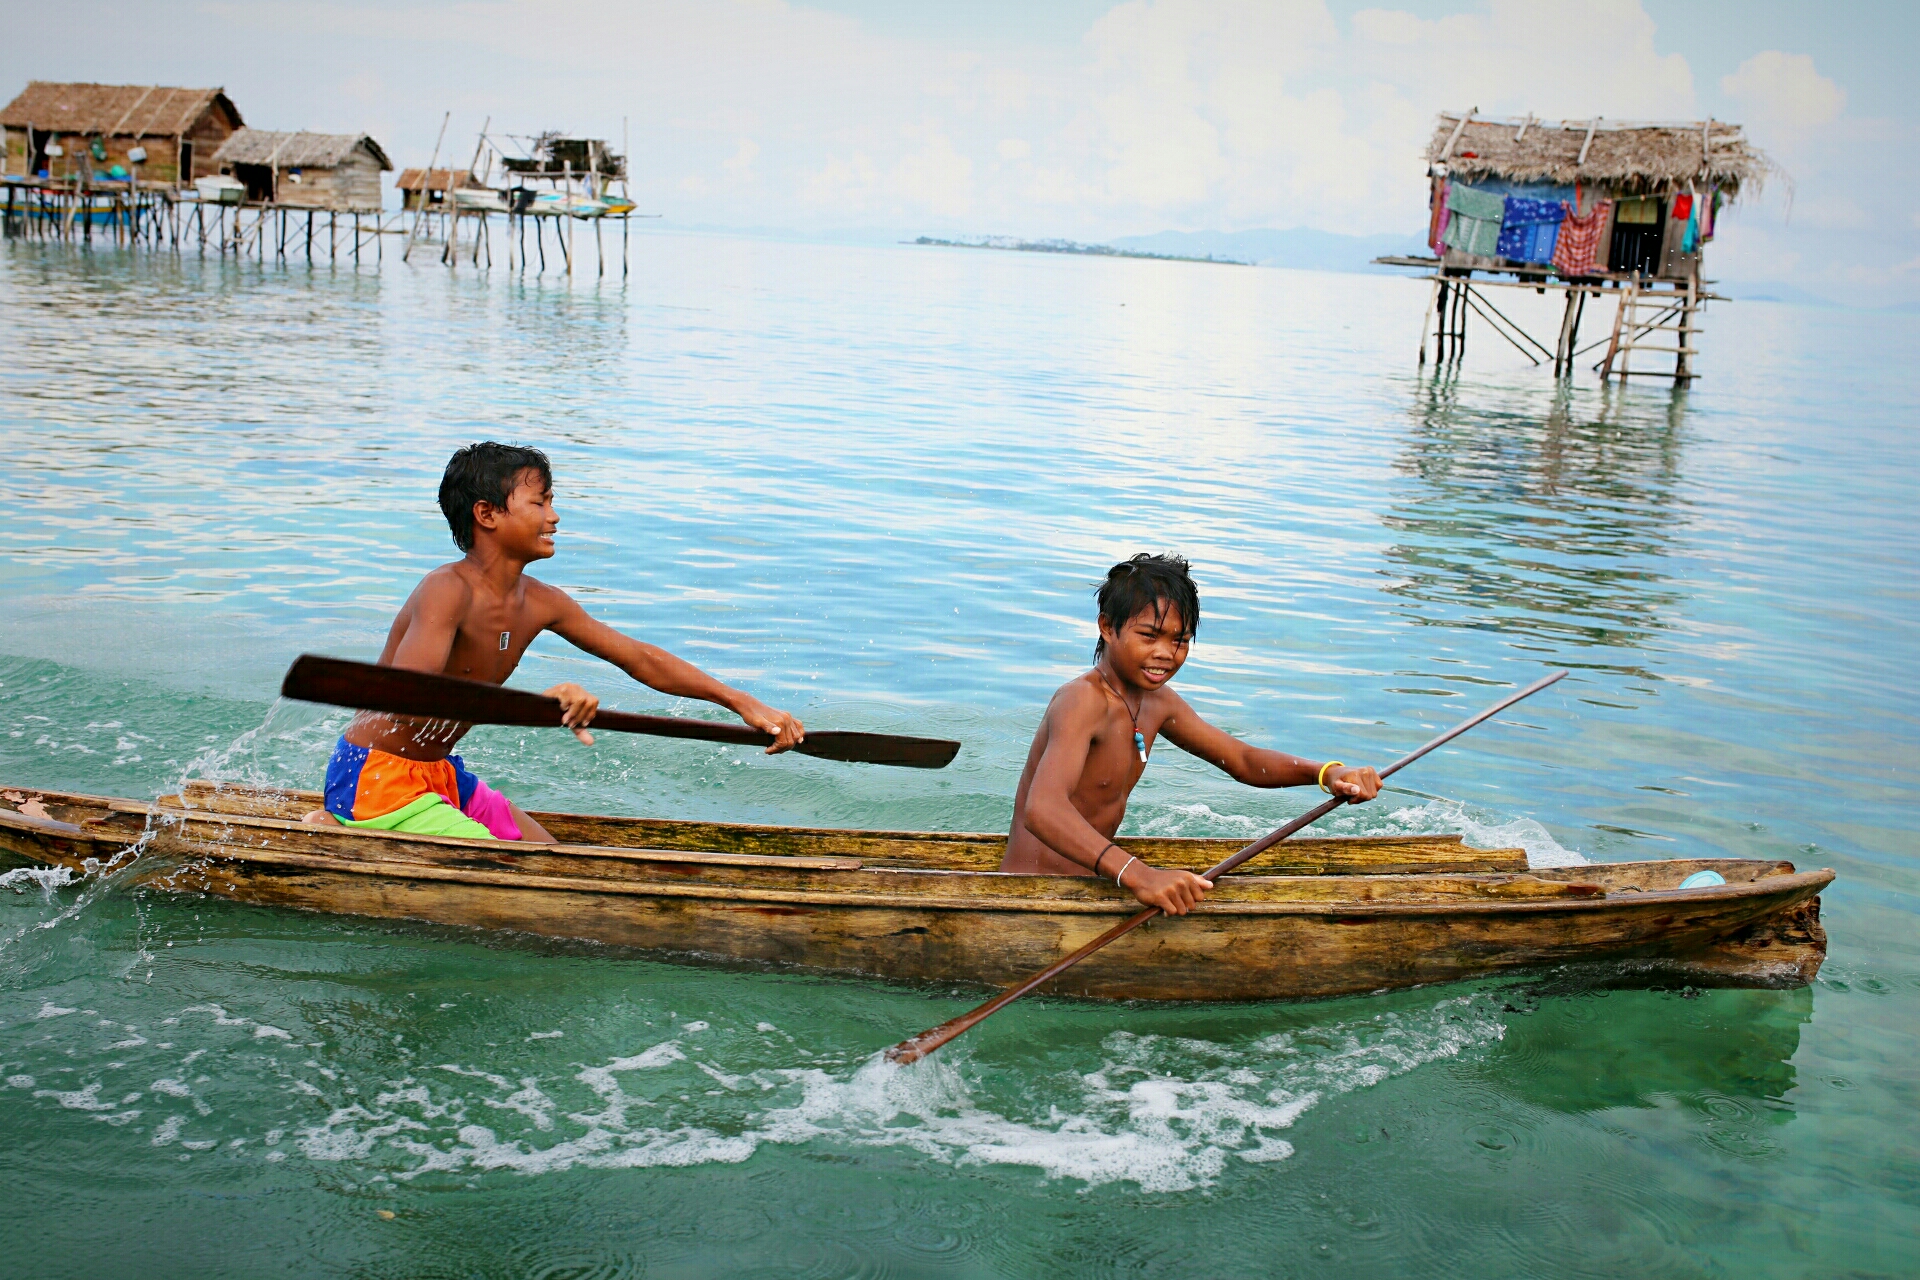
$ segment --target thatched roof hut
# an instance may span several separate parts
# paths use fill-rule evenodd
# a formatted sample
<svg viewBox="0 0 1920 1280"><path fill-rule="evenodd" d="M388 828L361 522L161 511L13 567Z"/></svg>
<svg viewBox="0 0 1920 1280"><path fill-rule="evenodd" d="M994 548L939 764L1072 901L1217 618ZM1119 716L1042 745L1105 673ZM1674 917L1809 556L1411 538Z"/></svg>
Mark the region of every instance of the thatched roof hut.
<svg viewBox="0 0 1920 1280"><path fill-rule="evenodd" d="M1701 247L1713 237L1719 210L1745 190L1757 190L1775 169L1768 158L1748 142L1741 126L1717 121L1651 123L1592 120L1484 119L1469 113L1441 113L1425 156L1433 190L1428 241L1447 268L1578 278L1630 277L1698 281Z"/></svg>
<svg viewBox="0 0 1920 1280"><path fill-rule="evenodd" d="M138 166L142 177L184 184L214 172L213 153L244 121L222 89L33 81L0 112L0 125L5 131L5 172L31 174L50 169L48 144L60 144L67 161L78 162L97 172L115 166L135 167L129 153L137 148L146 154Z"/></svg>
<svg viewBox="0 0 1920 1280"><path fill-rule="evenodd" d="M330 134L243 129L231 136L213 157L222 170L247 185L249 198L293 207L355 212L378 211L381 207L380 174L394 167L378 143L368 134Z"/></svg>
<svg viewBox="0 0 1920 1280"><path fill-rule="evenodd" d="M1558 122L1479 118L1470 114L1441 113L1426 156L1430 166L1445 165L1452 174L1467 182L1491 177L1508 181L1603 186L1621 195L1658 195L1694 184L1700 190L1712 185L1731 198L1748 186L1758 190L1773 167L1767 157L1748 142L1741 126L1711 120L1689 123L1610 122L1600 119Z"/></svg>
<svg viewBox="0 0 1920 1280"><path fill-rule="evenodd" d="M482 186L468 171L450 168L408 168L400 173L395 185L402 195L403 208L411 210L426 206L432 210L444 206L446 194L451 191Z"/></svg>

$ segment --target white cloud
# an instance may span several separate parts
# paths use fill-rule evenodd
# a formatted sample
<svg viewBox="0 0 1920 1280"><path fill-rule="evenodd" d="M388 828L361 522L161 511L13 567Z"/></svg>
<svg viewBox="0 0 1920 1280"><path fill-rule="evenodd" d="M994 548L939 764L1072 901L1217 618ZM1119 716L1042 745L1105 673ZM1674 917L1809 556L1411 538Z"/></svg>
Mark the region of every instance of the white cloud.
<svg viewBox="0 0 1920 1280"><path fill-rule="evenodd" d="M925 138L919 147L900 158L888 176L887 189L902 202L905 211L924 211L940 217L960 217L971 211L973 195L972 161L957 151L950 139L943 134L935 133Z"/></svg>
<svg viewBox="0 0 1920 1280"><path fill-rule="evenodd" d="M724 162L722 167L737 178L746 179L751 177L751 168L760 151L758 144L749 138L741 138L734 154Z"/></svg>
<svg viewBox="0 0 1920 1280"><path fill-rule="evenodd" d="M1402 11L1363 10L1352 19L1356 46L1348 65L1390 84L1431 109L1479 107L1485 114L1537 114L1544 118L1585 118L1596 114L1629 119L1690 117L1696 109L1691 69L1683 55L1658 51L1655 25L1638 0L1490 0L1483 10L1426 20Z"/></svg>
<svg viewBox="0 0 1920 1280"><path fill-rule="evenodd" d="M1792 216L1794 223L1810 229L1834 231L1860 231L1870 228L1873 220L1857 201L1846 195L1829 193L1797 200L1793 207Z"/></svg>
<svg viewBox="0 0 1920 1280"><path fill-rule="evenodd" d="M1721 81L1721 91L1739 102L1755 123L1791 129L1805 129L1827 124L1837 119L1845 105L1846 95L1834 81L1818 73L1810 56L1769 50L1748 59Z"/></svg>

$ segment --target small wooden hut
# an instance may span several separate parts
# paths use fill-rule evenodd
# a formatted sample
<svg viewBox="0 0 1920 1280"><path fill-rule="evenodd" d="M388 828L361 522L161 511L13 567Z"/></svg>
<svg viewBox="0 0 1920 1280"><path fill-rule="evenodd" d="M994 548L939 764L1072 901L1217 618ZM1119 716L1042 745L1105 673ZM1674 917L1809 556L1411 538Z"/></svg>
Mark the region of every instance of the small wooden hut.
<svg viewBox="0 0 1920 1280"><path fill-rule="evenodd" d="M382 206L380 175L394 167L375 139L365 134L329 134L243 129L233 134L213 156L221 171L245 185L247 201L277 204L293 208L352 212L378 212Z"/></svg>
<svg viewBox="0 0 1920 1280"><path fill-rule="evenodd" d="M426 210L432 212L442 212L446 207L447 196L450 191L478 187L482 184L467 171L448 168L410 168L401 172L395 184L402 197L402 208L411 211Z"/></svg>
<svg viewBox="0 0 1920 1280"><path fill-rule="evenodd" d="M1381 259L1392 264L1432 267L1441 360L1457 359L1464 346L1467 313L1472 310L1525 354L1552 358L1556 373L1570 373L1585 298L1615 291L1621 300L1607 354L1596 367L1605 375L1655 372L1627 368L1633 350L1675 354L1674 379L1691 379L1697 310L1711 296L1702 275L1703 246L1712 240L1721 211L1744 191L1757 189L1773 168L1737 125L1716 121L1663 123L1481 118L1472 112L1440 114L1426 156L1430 190L1429 246L1435 257ZM1505 316L1480 290L1490 285L1568 292L1558 347L1550 351Z"/></svg>
<svg viewBox="0 0 1920 1280"><path fill-rule="evenodd" d="M0 112L0 131L4 131L4 173L30 176L46 173L49 177L105 175L118 166L145 179L183 185L216 172L212 155L244 122L221 88L205 89L33 81Z"/></svg>

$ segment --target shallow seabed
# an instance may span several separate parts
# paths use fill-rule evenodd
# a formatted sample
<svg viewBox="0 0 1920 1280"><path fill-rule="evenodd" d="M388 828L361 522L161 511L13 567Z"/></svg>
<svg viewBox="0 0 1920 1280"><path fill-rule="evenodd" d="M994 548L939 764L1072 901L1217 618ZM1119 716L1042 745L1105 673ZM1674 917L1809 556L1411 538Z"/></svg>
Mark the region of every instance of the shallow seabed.
<svg viewBox="0 0 1920 1280"><path fill-rule="evenodd" d="M1336 831L1458 830L1553 861L1737 854L1834 867L1828 965L1809 991L1612 991L1604 973L1562 973L1320 1003L1157 1007L1026 1001L914 1070L879 1065L879 1049L972 1004L979 994L675 965L583 945L270 910L12 871L0 896L0 1173L17 1201L0 1274L30 1276L1026 1276L1042 1274L1832 1277L1910 1274L1920 1251L1920 933L1916 838L1915 349L1920 320L1736 303L1712 310L1697 388L1555 386L1481 333L1460 375L1423 374L1412 361L1424 286L1389 278L908 248L836 248L660 234L640 237L625 286L397 265L360 274L7 245L0 255L7 519L0 529L0 782L147 797L194 774L313 786L343 714L274 702L279 672L301 650L370 658L412 581L451 554L433 492L449 449L485 435L542 443L557 465L562 549L546 573L597 612L827 726L932 733L967 744L943 773L872 769L681 743L481 728L464 753L479 773L532 807L875 827L1000 828L1038 708L1088 658L1091 585L1122 554L1173 547L1195 560L1205 619L1181 688L1234 733L1311 755L1382 762L1556 665L1575 675L1397 778L1391 796L1327 824ZM1157 754L1128 821L1134 832L1257 835L1311 802L1242 788L1167 749ZM583 680L621 708L689 712L546 640L517 681Z"/></svg>

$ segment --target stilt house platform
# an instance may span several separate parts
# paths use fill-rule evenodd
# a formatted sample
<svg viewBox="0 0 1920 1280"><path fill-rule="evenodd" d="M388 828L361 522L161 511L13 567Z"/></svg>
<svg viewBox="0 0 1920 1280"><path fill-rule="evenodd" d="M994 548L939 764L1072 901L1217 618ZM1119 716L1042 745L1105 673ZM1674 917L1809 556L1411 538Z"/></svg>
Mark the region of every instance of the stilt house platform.
<svg viewBox="0 0 1920 1280"><path fill-rule="evenodd" d="M1594 367L1603 378L1653 375L1685 383L1696 377L1700 308L1716 298L1702 272L1703 253L1723 209L1744 191L1757 190L1773 167L1748 141L1741 126L1714 121L1660 123L1481 118L1473 111L1441 114L1426 155L1431 197L1427 240L1434 257L1387 256L1379 264L1430 268L1429 322L1423 325L1419 362L1425 365L1430 330L1438 363L1455 364L1464 356L1470 312L1537 365L1551 361L1557 378L1571 375L1575 359L1605 346ZM1565 293L1562 321L1552 348L1530 335L1495 304L1490 290L1503 288ZM1586 301L1609 294L1617 300L1609 336L1581 347L1578 335Z"/></svg>

